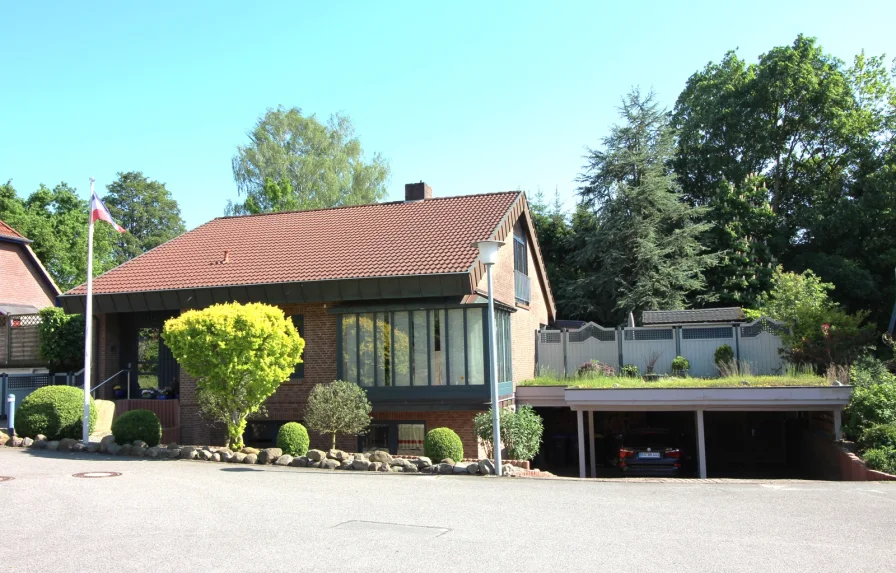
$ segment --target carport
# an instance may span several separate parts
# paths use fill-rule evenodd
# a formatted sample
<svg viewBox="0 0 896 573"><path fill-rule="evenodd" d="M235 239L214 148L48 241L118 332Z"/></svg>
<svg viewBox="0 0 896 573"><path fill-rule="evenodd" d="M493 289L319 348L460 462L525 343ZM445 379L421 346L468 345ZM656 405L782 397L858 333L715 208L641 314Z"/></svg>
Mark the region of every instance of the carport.
<svg viewBox="0 0 896 573"><path fill-rule="evenodd" d="M517 403L546 407L567 406L577 414L579 475L586 478L586 443L589 444L590 476L596 477L594 426L594 412L615 412L630 411L653 412L693 412L695 418L699 478L707 478L707 460L705 412L830 412L833 422L832 439L840 439L841 414L851 395L853 388L846 386L828 386L824 387L747 387L725 388L621 388L595 389L552 387L517 387ZM588 437L586 438L585 416L588 417Z"/></svg>

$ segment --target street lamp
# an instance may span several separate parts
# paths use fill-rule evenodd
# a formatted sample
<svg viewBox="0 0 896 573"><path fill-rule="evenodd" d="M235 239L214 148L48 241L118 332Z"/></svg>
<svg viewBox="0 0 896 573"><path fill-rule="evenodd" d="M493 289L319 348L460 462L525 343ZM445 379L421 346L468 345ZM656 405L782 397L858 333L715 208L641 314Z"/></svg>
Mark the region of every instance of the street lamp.
<svg viewBox="0 0 896 573"><path fill-rule="evenodd" d="M501 241L491 240L484 240L473 244L479 251L479 259L486 266L487 274L488 298L488 334L491 370L491 382L490 386L493 415L493 437L495 469L496 475L500 477L502 473L500 429L499 407L496 334L492 274L492 266L497 262L499 248L505 244Z"/></svg>

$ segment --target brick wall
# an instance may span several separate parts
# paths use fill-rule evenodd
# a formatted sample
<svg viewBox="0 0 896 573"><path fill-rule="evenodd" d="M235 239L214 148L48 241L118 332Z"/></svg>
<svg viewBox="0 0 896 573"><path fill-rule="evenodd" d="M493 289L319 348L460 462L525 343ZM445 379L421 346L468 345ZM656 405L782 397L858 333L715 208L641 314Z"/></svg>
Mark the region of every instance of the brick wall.
<svg viewBox="0 0 896 573"><path fill-rule="evenodd" d="M372 414L374 420L389 421L399 421L404 420L425 422L427 432L437 427L447 427L455 431L461 439L463 445L465 457L471 458L476 457L484 457L484 452L479 453L479 445L474 432L473 420L478 412L474 411L440 411L418 412L374 412Z"/></svg>
<svg viewBox="0 0 896 573"><path fill-rule="evenodd" d="M23 245L4 242L0 242L0 302L12 304L30 305L40 309L54 305L56 294L49 286Z"/></svg>

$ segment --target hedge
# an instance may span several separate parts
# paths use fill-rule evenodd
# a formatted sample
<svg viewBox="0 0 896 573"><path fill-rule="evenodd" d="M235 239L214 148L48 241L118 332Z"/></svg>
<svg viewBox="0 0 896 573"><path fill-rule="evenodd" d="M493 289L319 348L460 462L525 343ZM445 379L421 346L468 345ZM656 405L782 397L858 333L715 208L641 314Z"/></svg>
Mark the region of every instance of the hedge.
<svg viewBox="0 0 896 573"><path fill-rule="evenodd" d="M310 441L308 433L305 427L301 424L297 422L289 422L280 427L277 436L276 445L285 453L295 457L299 456L303 456L308 452Z"/></svg>
<svg viewBox="0 0 896 573"><path fill-rule="evenodd" d="M446 458L458 462L463 459L463 447L462 442L458 435L452 430L448 428L443 427L441 428L436 428L427 433L424 442L424 450L425 456L430 458L433 462L437 463Z"/></svg>
<svg viewBox="0 0 896 573"><path fill-rule="evenodd" d="M65 438L81 439L82 435L83 404L84 396L83 390L69 386L47 386L36 390L23 399L15 413L15 430L18 435L32 437L42 433L50 440L57 440ZM93 398L90 397L89 432L93 431L96 424L97 414Z"/></svg>
<svg viewBox="0 0 896 573"><path fill-rule="evenodd" d="M896 448L896 423L891 423L887 424L877 424L866 429L862 433L857 441L857 445L860 451L885 447Z"/></svg>
<svg viewBox="0 0 896 573"><path fill-rule="evenodd" d="M148 409L129 410L114 420L111 427L116 443L121 444L129 444L137 440L141 440L151 447L159 444L162 436L162 426L156 414Z"/></svg>

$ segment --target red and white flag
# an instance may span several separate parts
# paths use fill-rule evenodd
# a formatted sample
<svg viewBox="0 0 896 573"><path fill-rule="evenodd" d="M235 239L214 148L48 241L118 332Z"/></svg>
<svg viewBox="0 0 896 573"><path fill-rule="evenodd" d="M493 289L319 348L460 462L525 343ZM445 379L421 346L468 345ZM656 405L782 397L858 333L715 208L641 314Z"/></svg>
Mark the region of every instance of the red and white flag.
<svg viewBox="0 0 896 573"><path fill-rule="evenodd" d="M91 224L99 219L107 222L113 226L119 233L126 233L126 229L117 224L113 219L111 214L101 200L93 193L91 197L90 207L91 217Z"/></svg>

